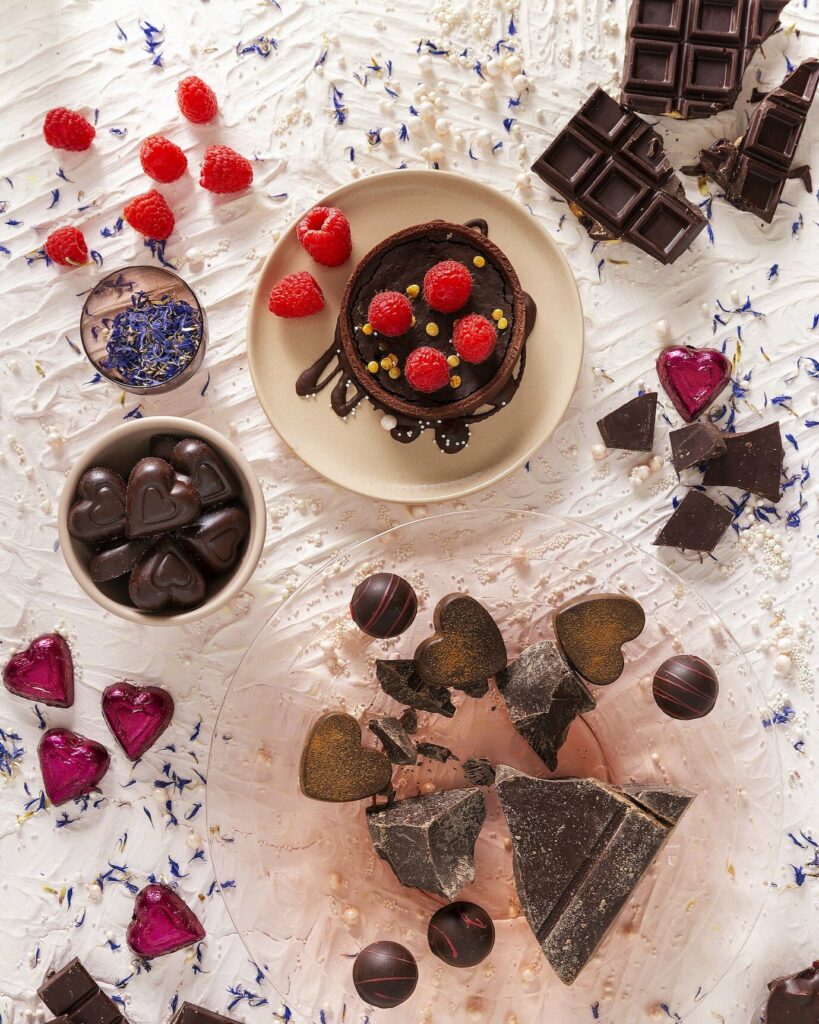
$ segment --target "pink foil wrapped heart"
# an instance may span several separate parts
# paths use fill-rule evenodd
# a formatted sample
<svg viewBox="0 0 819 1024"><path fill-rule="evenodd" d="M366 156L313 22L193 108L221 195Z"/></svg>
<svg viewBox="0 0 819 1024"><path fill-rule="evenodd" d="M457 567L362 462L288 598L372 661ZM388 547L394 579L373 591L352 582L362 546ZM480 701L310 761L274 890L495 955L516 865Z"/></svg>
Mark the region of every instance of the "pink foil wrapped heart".
<svg viewBox="0 0 819 1024"><path fill-rule="evenodd" d="M150 959L171 953L202 940L205 936L204 928L194 913L170 887L162 884L149 884L136 895L132 919L127 928L126 940L131 950L140 957Z"/></svg>
<svg viewBox="0 0 819 1024"><path fill-rule="evenodd" d="M713 349L699 349L688 346L672 346L664 349L657 358L656 366L660 382L680 415L686 422L692 422L706 409L729 383L731 376L731 363L723 353Z"/></svg>
<svg viewBox="0 0 819 1024"><path fill-rule="evenodd" d="M74 681L73 662L70 649L64 638L57 633L37 637L27 649L13 656L5 666L3 676L5 686L12 693L23 698L56 707L70 707L74 700Z"/></svg>
<svg viewBox="0 0 819 1024"><path fill-rule="evenodd" d="M54 728L43 734L38 747L38 753L45 791L52 804L56 806L86 794L95 789L108 770L110 759L108 752L101 744L66 729Z"/></svg>
<svg viewBox="0 0 819 1024"><path fill-rule="evenodd" d="M170 724L174 710L174 700L166 690L155 686L138 687L123 681L108 686L103 692L101 704L103 715L114 736L126 754L132 761L136 761L151 747Z"/></svg>

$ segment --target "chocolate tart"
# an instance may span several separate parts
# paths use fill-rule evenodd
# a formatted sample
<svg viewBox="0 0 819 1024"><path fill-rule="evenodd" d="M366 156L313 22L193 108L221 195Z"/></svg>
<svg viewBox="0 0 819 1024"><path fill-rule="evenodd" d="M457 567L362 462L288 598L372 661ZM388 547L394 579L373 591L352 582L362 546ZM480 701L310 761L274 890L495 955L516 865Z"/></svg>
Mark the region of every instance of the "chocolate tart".
<svg viewBox="0 0 819 1024"><path fill-rule="evenodd" d="M523 290L509 258L488 238L486 221L476 219L463 225L437 220L409 227L386 238L363 258L350 276L342 300L333 344L316 363L301 374L295 387L299 395L314 395L340 374L331 394L332 410L345 419L364 398L397 421L382 423L396 441L408 444L432 427L438 447L447 454L461 451L469 441L469 425L488 417L509 403L518 387L525 367L525 344L535 322L535 304ZM429 395L413 390L402 373L395 379L379 364L388 354L396 357L399 371L411 351L420 346L432 346L448 356L455 355L451 340L455 321L472 312L491 317L493 310L501 310L508 326L498 330L496 350L480 365L461 361L452 371L461 381L457 387L447 386ZM467 266L474 281L468 303L450 315L432 310L424 301L422 289L425 272L441 260L455 260ZM411 298L416 323L404 334L394 339L364 332L369 304L376 293L387 290L405 292L415 284L420 294ZM439 329L434 337L426 332L431 322ZM378 362L379 369L373 374L367 366Z"/></svg>

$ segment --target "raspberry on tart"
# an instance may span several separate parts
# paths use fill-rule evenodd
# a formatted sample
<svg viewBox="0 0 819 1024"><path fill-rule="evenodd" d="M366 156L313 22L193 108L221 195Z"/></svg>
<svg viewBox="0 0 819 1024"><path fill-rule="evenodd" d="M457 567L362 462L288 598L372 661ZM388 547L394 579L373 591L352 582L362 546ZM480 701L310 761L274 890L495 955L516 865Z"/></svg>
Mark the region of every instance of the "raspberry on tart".
<svg viewBox="0 0 819 1024"><path fill-rule="evenodd" d="M459 357L469 363L480 364L490 357L495 348L497 340L497 332L493 323L485 317L477 313L471 313L456 321L453 333L453 345Z"/></svg>
<svg viewBox="0 0 819 1024"><path fill-rule="evenodd" d="M376 294L371 301L368 308L368 321L373 330L389 338L394 338L403 335L412 325L413 316L411 304L405 294L394 291L384 291Z"/></svg>
<svg viewBox="0 0 819 1024"><path fill-rule="evenodd" d="M445 313L452 313L462 308L469 299L472 288L472 275L464 264L455 260L446 260L438 263L429 269L424 277L423 286L424 299L433 310Z"/></svg>
<svg viewBox="0 0 819 1024"><path fill-rule="evenodd" d="M432 393L440 390L449 384L449 365L446 358L441 351L429 346L422 346L412 351L407 358L404 371L405 378L412 388L425 394Z"/></svg>

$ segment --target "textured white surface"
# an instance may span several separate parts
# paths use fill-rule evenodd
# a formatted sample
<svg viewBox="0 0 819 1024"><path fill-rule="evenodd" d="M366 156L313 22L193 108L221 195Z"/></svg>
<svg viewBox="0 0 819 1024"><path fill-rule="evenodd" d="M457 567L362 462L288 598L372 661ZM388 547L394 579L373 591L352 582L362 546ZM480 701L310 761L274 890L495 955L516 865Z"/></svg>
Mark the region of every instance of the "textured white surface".
<svg viewBox="0 0 819 1024"><path fill-rule="evenodd" d="M165 683L178 699L172 752L151 752L133 772L118 753L103 787L106 801L60 829L52 809L19 821L26 802L41 790L35 752L39 726L31 706L5 695L0 708L0 728L18 733L25 752L0 793L0 1007L4 1024L19 1024L41 1009L34 993L44 970L77 952L106 987L133 973L123 938L133 899L119 878L171 875L170 857L180 868L180 891L200 912L209 934L199 964L180 953L120 989L135 1024L160 1021L175 993L222 1010L233 1000L229 986L270 1001L240 999L235 1016L269 1020L278 1000L257 976L215 893L207 856L191 861L205 826L201 805L208 743L222 693L243 651L282 595L339 546L424 511L363 501L319 480L282 447L255 401L244 358L245 312L257 268L284 224L350 175L431 162L488 181L530 207L561 243L580 283L587 320L588 357L571 412L530 467L466 503L471 507L518 506L553 510L616 531L645 549L669 509L676 478L667 466L634 488L628 472L645 458L614 454L596 462L594 420L644 384L655 387L653 361L661 343L654 324L665 319L678 341L724 342L731 356L742 328L741 374L753 373L735 419L740 430L776 416L800 448L786 442L788 471L795 473L815 455L817 385L799 356L819 356L815 346L817 202L793 181L773 225L763 226L714 198L712 247L704 236L671 268L661 268L625 245L592 250L584 231L525 169L595 83L614 86L622 58L626 0L534 3L519 11L483 0L334 3L147 2L137 9L121 0L36 3L5 2L0 47L4 109L0 167L0 199L7 203L0 232L0 348L0 516L0 637L8 654L39 632L61 627L73 642L79 674L77 702L70 711L48 711L47 720L110 741L97 709L103 686L118 678ZM145 401L141 412L191 415L235 436L263 480L270 515L268 547L251 587L235 607L187 631L139 629L104 616L76 587L54 548L56 501L66 470L98 431L117 422L138 403L103 384L87 386L92 371L75 349L82 292L96 279L94 268L62 272L25 259L56 225L81 223L109 269L151 256L131 230L106 238L128 197L148 187L136 155L141 137L164 130L187 150L194 175L164 189L178 216L167 251L207 306L212 337L202 372L178 393ZM768 978L812 959L816 884L810 873L797 888L791 866L809 863L814 851L799 834L816 828L812 627L817 612L812 586L817 566L815 489L806 482L801 527L759 523L721 546L717 564L661 555L716 606L750 654L772 706L793 705L795 720L782 727L787 796L782 859L764 915L733 973L690 1019L746 1024ZM790 61L817 53L819 3L799 0L784 12L786 27L752 63L738 107L706 122L660 126L675 164L690 162L701 144L744 128L752 81L776 85ZM203 144L219 140L257 158L255 188L239 198L214 199L194 183ZM39 132L44 110L58 104L99 112L98 139L89 155L48 151ZM175 81L190 70L203 74L220 96L222 114L215 125L199 129L183 123L173 102ZM161 67L152 66L137 17L165 28ZM814 109L799 158L819 166L819 116ZM765 318L733 313L712 335L712 314L743 305L746 295ZM667 1020L661 991L655 1001L634 1007L634 1020ZM242 49L262 34L278 40L267 58ZM780 504L787 511L799 506L796 484ZM101 894L93 882L119 864ZM341 1020L341 1006L327 1006L328 1024ZM382 142L371 147L367 133L380 127ZM162 789L173 774L191 784ZM346 120L334 117L333 88ZM655 450L667 448L662 427Z"/></svg>

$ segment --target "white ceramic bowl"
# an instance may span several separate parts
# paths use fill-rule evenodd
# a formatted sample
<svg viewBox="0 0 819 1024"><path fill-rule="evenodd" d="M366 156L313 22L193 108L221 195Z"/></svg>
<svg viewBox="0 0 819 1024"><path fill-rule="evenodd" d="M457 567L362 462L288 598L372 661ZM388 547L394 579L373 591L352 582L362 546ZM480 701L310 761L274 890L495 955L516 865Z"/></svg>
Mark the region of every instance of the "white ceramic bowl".
<svg viewBox="0 0 819 1024"><path fill-rule="evenodd" d="M59 537L62 554L72 574L86 593L102 607L120 617L141 624L166 626L186 624L209 615L236 596L246 584L257 566L263 546L266 527L266 513L261 486L249 463L237 446L214 429L187 418L158 416L127 422L104 433L75 464L68 475L60 498L59 515ZM206 600L197 608L166 613L146 613L130 604L122 579L99 585L92 580L88 569L94 549L70 535L67 526L68 511L75 498L79 479L86 470L94 466L106 466L126 475L139 459L149 454L149 440L158 433L198 438L210 445L220 454L234 474L241 488L241 498L249 516L250 528L243 555L231 574L208 588Z"/></svg>

